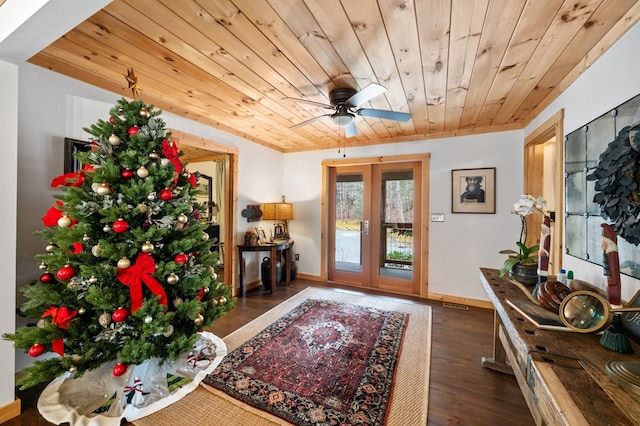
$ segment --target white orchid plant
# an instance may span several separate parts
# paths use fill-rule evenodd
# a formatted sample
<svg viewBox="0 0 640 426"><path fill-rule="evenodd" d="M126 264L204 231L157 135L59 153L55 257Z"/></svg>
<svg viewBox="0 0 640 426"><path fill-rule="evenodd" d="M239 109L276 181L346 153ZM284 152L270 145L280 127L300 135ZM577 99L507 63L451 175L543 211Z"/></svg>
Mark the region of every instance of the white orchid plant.
<svg viewBox="0 0 640 426"><path fill-rule="evenodd" d="M520 239L516 243L520 251L509 249L502 250L498 253L508 255L508 257L499 271L499 276L506 275L516 264L527 265L536 265L538 260L537 253L539 246L538 244L528 247L526 245L527 231L526 220L526 216L535 213L544 214L547 205L546 201L541 197L534 197L526 193L514 204L514 208L511 213L519 215L521 222L521 228Z"/></svg>

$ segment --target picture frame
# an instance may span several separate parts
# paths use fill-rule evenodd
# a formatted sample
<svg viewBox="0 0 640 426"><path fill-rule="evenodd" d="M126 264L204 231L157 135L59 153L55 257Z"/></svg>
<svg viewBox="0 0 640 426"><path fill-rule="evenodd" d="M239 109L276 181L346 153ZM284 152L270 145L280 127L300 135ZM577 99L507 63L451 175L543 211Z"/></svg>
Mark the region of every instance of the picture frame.
<svg viewBox="0 0 640 426"><path fill-rule="evenodd" d="M213 178L205 174L199 174L197 182L197 188L199 192L196 198L197 202L201 204L205 207L205 211L201 212L201 218L204 222L211 223L213 216L213 205L212 196Z"/></svg>
<svg viewBox="0 0 640 426"><path fill-rule="evenodd" d="M631 308L639 308L639 311L625 312L621 313L622 326L626 330L630 337L638 343L640 343L640 290L635 293L635 294L626 306L626 307Z"/></svg>
<svg viewBox="0 0 640 426"><path fill-rule="evenodd" d="M451 209L452 213L466 213L495 214L496 204L496 185L495 181L496 167L489 167L487 168L453 169L451 172L452 185L451 200Z"/></svg>
<svg viewBox="0 0 640 426"><path fill-rule="evenodd" d="M266 244L270 244L271 242L267 236L265 230L260 226L256 226L255 229L256 233L258 237L258 243L262 245Z"/></svg>
<svg viewBox="0 0 640 426"><path fill-rule="evenodd" d="M82 165L76 158L75 154L78 152L85 152L91 150L91 143L87 141L80 140L71 138L64 138L64 173L74 172L80 169Z"/></svg>

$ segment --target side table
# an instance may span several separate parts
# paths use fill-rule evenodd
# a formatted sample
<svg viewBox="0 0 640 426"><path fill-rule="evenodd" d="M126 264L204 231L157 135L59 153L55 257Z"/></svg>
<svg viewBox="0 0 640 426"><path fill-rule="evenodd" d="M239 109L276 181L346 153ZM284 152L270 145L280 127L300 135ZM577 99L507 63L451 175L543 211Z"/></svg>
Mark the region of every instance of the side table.
<svg viewBox="0 0 640 426"><path fill-rule="evenodd" d="M244 252L269 252L271 266L270 270L271 274L270 287L270 292L274 293L276 289L276 265L279 252L285 264L284 270L285 274L284 282L286 286L290 283L291 261L291 249L294 243L293 239L286 241L280 241L269 244L257 245L238 245L239 279L240 293L243 298L246 294L246 264L244 256Z"/></svg>

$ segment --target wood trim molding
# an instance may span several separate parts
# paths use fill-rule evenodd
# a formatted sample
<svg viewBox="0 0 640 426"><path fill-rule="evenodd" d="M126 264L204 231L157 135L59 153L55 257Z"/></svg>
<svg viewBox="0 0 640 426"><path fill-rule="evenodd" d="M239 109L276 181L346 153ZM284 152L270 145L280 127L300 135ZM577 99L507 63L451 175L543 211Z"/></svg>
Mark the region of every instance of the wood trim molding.
<svg viewBox="0 0 640 426"><path fill-rule="evenodd" d="M193 146L200 149L212 151L214 153L221 153L226 155L228 159L226 170L226 177L231 193L227 195L226 217L227 219L227 229L220 231L225 233L225 248L223 254L223 263L224 265L222 281L233 288L233 296L237 296L238 285L237 281L238 273L238 263L236 246L237 242L238 185L238 164L239 148L230 146L174 129L170 129L172 138L179 145Z"/></svg>
<svg viewBox="0 0 640 426"><path fill-rule="evenodd" d="M553 173L554 197L554 208L556 215L552 237L552 243L549 270L549 275L555 275L559 269L562 261L563 243L564 209L564 132L563 127L564 109L561 109L524 138L524 193L532 193L532 188L541 188L541 176L543 156L539 152L538 148L551 139L555 138Z"/></svg>
<svg viewBox="0 0 640 426"><path fill-rule="evenodd" d="M422 195L421 218L423 231L420 236L421 252L420 266L421 274L419 281L419 297L428 298L428 282L429 216L429 190L430 152L421 154L412 154L342 159L323 160L321 164L322 170L321 211L321 261L320 280L326 282L328 275L328 240L327 236L328 228L328 182L329 176L328 169L332 167L353 165L376 164L399 162L422 162Z"/></svg>
<svg viewBox="0 0 640 426"><path fill-rule="evenodd" d="M21 413L21 403L20 399L16 399L11 402L0 407L0 424L1 424L9 420L19 416Z"/></svg>
<svg viewBox="0 0 640 426"><path fill-rule="evenodd" d="M429 300L445 302L461 305L466 305L481 308L489 309L493 310L494 308L492 302L483 300L475 299L436 293L428 293L427 297Z"/></svg>

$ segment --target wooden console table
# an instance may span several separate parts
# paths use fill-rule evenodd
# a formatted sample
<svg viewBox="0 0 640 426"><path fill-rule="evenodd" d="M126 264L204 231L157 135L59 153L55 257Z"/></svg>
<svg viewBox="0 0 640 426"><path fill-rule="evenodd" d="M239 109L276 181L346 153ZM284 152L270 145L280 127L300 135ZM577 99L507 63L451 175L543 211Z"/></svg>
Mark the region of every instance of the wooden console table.
<svg viewBox="0 0 640 426"><path fill-rule="evenodd" d="M600 335L584 334L567 331L556 331L539 329L508 304L506 300L530 303L522 291L507 278L498 278L496 269L480 268L480 278L494 307L494 353L492 358L483 358L483 367L515 375L535 421L539 425L640 425L640 396L626 390L611 381L606 372L606 363L610 360L639 360L640 347L633 342L634 354L620 354L599 345Z"/></svg>
<svg viewBox="0 0 640 426"><path fill-rule="evenodd" d="M286 286L290 283L291 263L291 249L294 243L292 240L269 244L259 245L238 245L239 278L240 286L240 293L243 298L246 294L246 265L244 257L245 252L270 252L270 271L271 275L270 286L271 293L274 293L276 289L276 266L278 253L280 253L284 263L283 271L285 275L284 282Z"/></svg>

